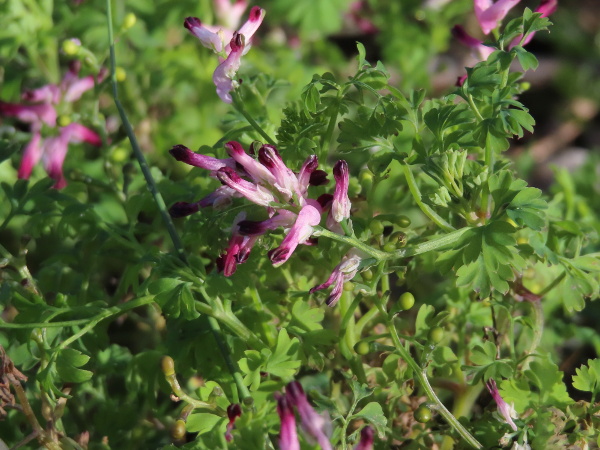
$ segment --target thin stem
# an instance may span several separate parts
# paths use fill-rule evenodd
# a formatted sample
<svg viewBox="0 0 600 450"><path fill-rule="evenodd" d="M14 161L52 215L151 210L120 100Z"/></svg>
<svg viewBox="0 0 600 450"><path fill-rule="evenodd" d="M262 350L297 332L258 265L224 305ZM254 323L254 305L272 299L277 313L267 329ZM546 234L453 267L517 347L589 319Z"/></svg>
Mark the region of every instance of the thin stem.
<svg viewBox="0 0 600 450"><path fill-rule="evenodd" d="M445 231L452 231L456 228L452 226L435 212L430 206L425 204L422 200L422 197L410 167L408 164L402 164L401 166L407 182L410 191L415 201L423 213L428 217L439 227Z"/></svg>
<svg viewBox="0 0 600 450"><path fill-rule="evenodd" d="M186 260L183 246L175 228L163 198L153 177L144 155L137 141L133 128L121 103L118 96L116 73L116 60L113 34L112 19L111 0L106 0L107 14L108 32L110 55L110 74L113 98L124 126L127 135L147 185L159 210L172 242L178 255L182 261Z"/></svg>
<svg viewBox="0 0 600 450"><path fill-rule="evenodd" d="M330 152L330 151L325 152L325 146L328 145L330 150L331 150L333 138L333 135L337 121L337 118L339 113L339 109L341 93L339 90L336 100L335 105L332 109L327 130L326 131L325 135L322 136L321 149L325 158Z"/></svg>
<svg viewBox="0 0 600 450"><path fill-rule="evenodd" d="M22 407L24 413L33 429L39 442L48 449L53 450L60 450L61 446L57 443L52 441L44 429L42 428L29 403L27 397L23 388L20 383L20 382L16 381L11 383Z"/></svg>
<svg viewBox="0 0 600 450"><path fill-rule="evenodd" d="M415 377L431 401L436 404L438 411L444 418L461 436L468 444L475 448L484 448L460 423L448 410L438 397L429 382L426 373L426 369L422 369L416 361L412 357L409 352L402 343L395 327L385 310L385 305L382 304L382 299L376 296L374 297L382 314L395 346L398 353L407 363L413 371Z"/></svg>
<svg viewBox="0 0 600 450"><path fill-rule="evenodd" d="M0 243L0 255L5 258L13 261L15 267L22 279L27 280L27 285L30 289L35 295L40 296L40 293L36 285L36 283L25 263L24 265L16 262L16 258L2 245Z"/></svg>
<svg viewBox="0 0 600 450"><path fill-rule="evenodd" d="M251 406L254 401L251 395L243 381L243 378L238 368L232 360L228 349L222 337L222 332L218 322L215 318L209 316L208 319L213 335L229 369L232 374L238 390L238 393L244 405Z"/></svg>
<svg viewBox="0 0 600 450"><path fill-rule="evenodd" d="M474 102L474 100L471 94L467 94L467 101L472 110L476 116L479 122L483 121L484 119L478 109Z"/></svg>
<svg viewBox="0 0 600 450"><path fill-rule="evenodd" d="M356 248L368 255L378 260L383 260L388 259L390 254L376 249L370 246L355 238L338 234L321 227L315 227L314 236L323 236L336 241L341 242Z"/></svg>
<svg viewBox="0 0 600 450"><path fill-rule="evenodd" d="M252 117L246 110L243 104L236 91L232 92L233 105L238 112L243 115L248 122L266 141L268 143L272 145L276 145L276 143L263 129Z"/></svg>

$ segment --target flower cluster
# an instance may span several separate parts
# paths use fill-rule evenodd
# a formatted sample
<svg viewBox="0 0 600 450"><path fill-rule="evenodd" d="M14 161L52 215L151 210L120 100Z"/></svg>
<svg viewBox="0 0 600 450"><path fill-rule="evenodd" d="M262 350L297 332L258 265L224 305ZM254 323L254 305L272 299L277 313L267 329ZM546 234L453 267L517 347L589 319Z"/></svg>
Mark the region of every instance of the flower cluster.
<svg viewBox="0 0 600 450"><path fill-rule="evenodd" d="M518 4L521 0L499 0L494 3L492 0L474 0L474 8L475 14L482 31L485 35L489 35L493 30L497 28L499 22L505 17L509 10ZM476 38L468 34L462 26L457 25L451 30L454 37L462 44L473 49L479 60L486 60L494 50L491 46L484 45L483 41ZM558 0L541 0L540 4L534 12L541 13L541 17L548 17L556 11ZM535 33L530 33L523 41L523 36L518 36L509 44L509 49L519 45L523 46L530 42ZM459 84L463 83L466 76L459 78Z"/></svg>
<svg viewBox="0 0 600 450"><path fill-rule="evenodd" d="M249 18L238 31L231 30L236 27L247 5L247 1L237 1L233 5L227 0L215 0L217 14L222 21L226 22L229 28L205 25L197 17L189 17L185 19L184 25L193 35L197 37L204 46L212 50L219 55L220 63L213 73L213 81L216 87L217 93L224 102L231 103L232 99L230 91L237 87L238 82L234 79L241 63L241 57L249 51L252 38L262 22L266 11L257 6L253 7L250 11Z"/></svg>
<svg viewBox="0 0 600 450"><path fill-rule="evenodd" d="M294 409L298 412L303 430L309 439L314 440L322 450L329 450L333 448L329 440L328 436L330 432L331 425L327 414L319 414L312 408L300 383L295 380L287 385L285 394L276 393L275 395L277 402L277 411L281 422L279 448L282 450L299 450L300 446L296 429L296 420ZM354 450L371 450L373 447L373 430L367 426L361 430L361 438L359 443L355 446Z"/></svg>
<svg viewBox="0 0 600 450"><path fill-rule="evenodd" d="M100 82L104 75L104 72L95 77L91 75L79 79L80 63L74 62L70 67L60 84L48 84L37 89L24 92L21 97L28 104L19 104L0 102L0 114L5 116L14 117L22 122L29 123L32 134L32 138L25 148L18 174L19 178L28 179L33 168L40 160L49 176L56 181L54 187L58 189L63 188L66 184L62 168L67 151L69 143L85 142L98 146L102 143L100 136L92 130L78 123L68 123L69 119L57 121L58 113L80 98L83 93L93 88L96 82ZM49 131L54 134L50 137L41 138Z"/></svg>
<svg viewBox="0 0 600 450"><path fill-rule="evenodd" d="M235 218L232 228L232 235L226 252L217 259L217 268L228 277L236 271L237 265L246 262L252 248L260 236L271 230L283 227L288 230L281 244L267 253L275 267L285 263L300 244L312 245L315 241L311 237L326 212L326 227L339 234L342 230L341 223L350 217L351 204L348 196L349 172L347 163L340 159L333 168L335 183L334 194L323 194L317 199L308 198L309 185L322 185L328 182L326 173L318 169L318 161L315 155L308 157L297 174L286 166L275 146L267 144L260 147L255 158L244 150L240 143L233 141L224 144L230 158L220 159L199 154L182 145L175 146L169 151L177 160L208 171L224 185L195 203L179 202L171 207L170 212L173 217L187 216L205 207L221 208L227 206L234 197L243 197L258 205L265 207L269 218L262 221L249 221L243 212ZM327 301L327 305L334 306L341 295L343 282L353 277L358 270L360 259L356 251L351 251L336 268L330 278L324 283L313 288L311 292L335 285Z"/></svg>

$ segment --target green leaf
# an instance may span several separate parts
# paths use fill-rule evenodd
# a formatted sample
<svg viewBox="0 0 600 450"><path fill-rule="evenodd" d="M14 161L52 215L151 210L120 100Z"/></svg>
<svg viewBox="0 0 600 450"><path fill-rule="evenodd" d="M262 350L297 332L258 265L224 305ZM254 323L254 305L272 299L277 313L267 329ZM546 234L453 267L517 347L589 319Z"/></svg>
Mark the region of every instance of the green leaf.
<svg viewBox="0 0 600 450"><path fill-rule="evenodd" d="M573 403L573 401L569 396L563 380L564 375L553 362L547 359L537 359L530 364L530 368L524 372L525 376L530 380L530 383L536 387L539 394L539 404L561 408Z"/></svg>
<svg viewBox="0 0 600 450"><path fill-rule="evenodd" d="M385 435L385 431L387 423L387 419L384 414L382 408L380 404L376 402L370 402L356 414L353 415L352 418L361 418L367 421L373 425L376 429L379 436L383 439Z"/></svg>
<svg viewBox="0 0 600 450"><path fill-rule="evenodd" d="M262 371L287 380L292 379L300 366L302 362L298 359L299 341L297 338L290 338L286 329L282 328L278 334L276 346L272 354L267 358Z"/></svg>
<svg viewBox="0 0 600 450"><path fill-rule="evenodd" d="M200 435L207 433L213 430L217 427L220 422L224 423L226 419L217 415L208 413L196 413L191 415L187 418L186 425L186 432L198 433Z"/></svg>
<svg viewBox="0 0 600 450"><path fill-rule="evenodd" d="M91 371L79 369L79 367L83 366L89 361L90 357L74 349L64 349L59 354L56 360L56 370L62 381L66 382L79 383L89 380L93 375Z"/></svg>
<svg viewBox="0 0 600 450"><path fill-rule="evenodd" d="M520 64L523 70L527 71L531 69L536 70L539 64L537 58L531 53L527 51L521 46L515 46L510 50L515 53Z"/></svg>
<svg viewBox="0 0 600 450"><path fill-rule="evenodd" d="M576 375L572 376L573 382L573 387L579 390L591 392L595 396L600 390L600 359L597 358L588 360L587 366L583 365L581 367L576 369Z"/></svg>

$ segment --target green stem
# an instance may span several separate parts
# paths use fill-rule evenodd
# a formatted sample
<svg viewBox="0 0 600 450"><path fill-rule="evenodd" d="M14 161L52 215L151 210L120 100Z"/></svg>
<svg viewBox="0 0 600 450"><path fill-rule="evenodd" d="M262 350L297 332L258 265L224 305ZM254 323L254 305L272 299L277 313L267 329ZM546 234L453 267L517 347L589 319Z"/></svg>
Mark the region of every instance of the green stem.
<svg viewBox="0 0 600 450"><path fill-rule="evenodd" d="M0 255L5 258L13 261L13 263L20 276L23 280L27 280L27 286L32 293L38 296L41 295L36 285L35 281L26 265L27 264L21 264L15 261L16 258L2 245L0 243Z"/></svg>
<svg viewBox="0 0 600 450"><path fill-rule="evenodd" d="M339 113L339 109L341 93L339 90L335 105L332 109L329 121L328 127L325 134L322 138L321 147L324 157L325 157L331 152L325 152L325 146L329 144L329 150L331 150L334 130L337 122L337 118Z"/></svg>
<svg viewBox="0 0 600 450"><path fill-rule="evenodd" d="M175 228L163 198L153 177L144 155L137 141L133 128L119 99L118 94L116 75L116 60L113 34L111 0L106 0L107 10L108 36L109 41L110 57L110 74L113 98L124 126L136 158L143 174L147 185L159 210L172 242L179 257L184 261L186 260L183 246Z"/></svg>
<svg viewBox="0 0 600 450"><path fill-rule="evenodd" d="M439 227L445 231L452 231L456 228L452 226L435 212L431 207L423 202L421 194L411 170L410 166L407 164L402 164L401 167L406 179L410 191L415 201L423 213L435 223Z"/></svg>
<svg viewBox="0 0 600 450"><path fill-rule="evenodd" d="M475 448L479 449L483 447L463 426L448 410L438 397L430 384L426 374L426 369L422 369L416 361L412 357L409 352L402 343L395 327L386 310L381 298L375 296L375 299L382 314L395 346L398 353L412 369L415 377L431 401L436 404L438 411L444 418L461 436L468 444Z"/></svg>
<svg viewBox="0 0 600 450"><path fill-rule="evenodd" d="M383 260L388 259L390 254L376 249L353 237L338 234L321 227L315 227L314 236L323 236L336 241L341 242L358 249L364 253L378 260L379 261Z"/></svg>
<svg viewBox="0 0 600 450"><path fill-rule="evenodd" d="M483 121L484 119L478 109L474 102L474 100L471 94L467 94L467 102L477 118L479 122Z"/></svg>
<svg viewBox="0 0 600 450"><path fill-rule="evenodd" d="M222 332L218 322L215 318L209 316L208 319L213 335L229 369L232 374L238 390L238 393L244 405L251 406L254 401L246 386L243 381L243 379L238 367L234 363L231 358L229 351L222 337Z"/></svg>
<svg viewBox="0 0 600 450"><path fill-rule="evenodd" d="M276 145L276 143L263 129L252 117L246 110L242 102L237 93L233 90L232 95L233 102L232 103L235 108L248 122L266 141L268 143L272 145Z"/></svg>

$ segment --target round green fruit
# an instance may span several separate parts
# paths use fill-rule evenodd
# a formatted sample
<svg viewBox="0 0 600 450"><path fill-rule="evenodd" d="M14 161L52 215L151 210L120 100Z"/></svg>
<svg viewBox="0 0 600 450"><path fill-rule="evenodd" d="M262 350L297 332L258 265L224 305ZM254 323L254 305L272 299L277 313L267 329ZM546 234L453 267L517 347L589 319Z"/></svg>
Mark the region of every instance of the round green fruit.
<svg viewBox="0 0 600 450"><path fill-rule="evenodd" d="M414 419L421 423L426 423L430 421L432 417L432 412L430 408L423 404L422 403L414 412Z"/></svg>

